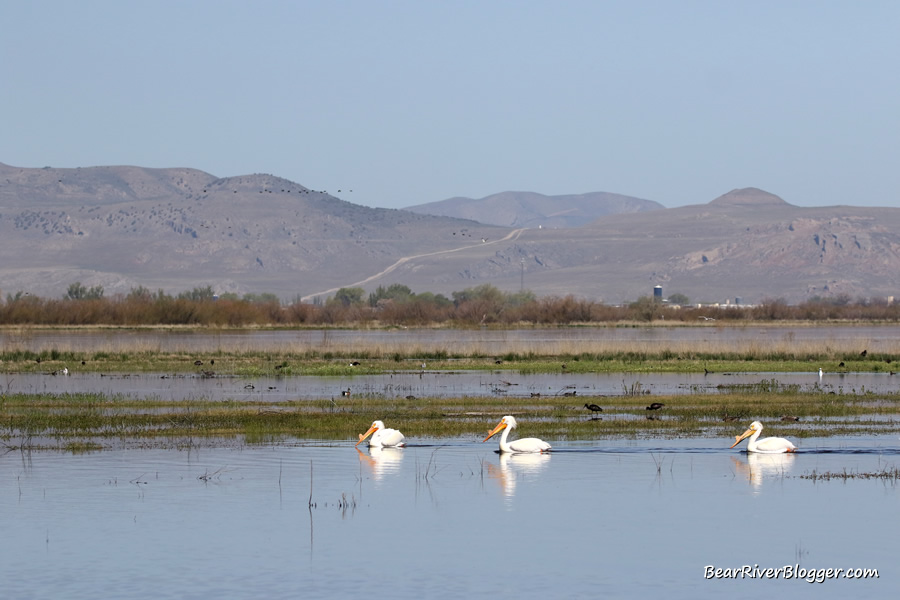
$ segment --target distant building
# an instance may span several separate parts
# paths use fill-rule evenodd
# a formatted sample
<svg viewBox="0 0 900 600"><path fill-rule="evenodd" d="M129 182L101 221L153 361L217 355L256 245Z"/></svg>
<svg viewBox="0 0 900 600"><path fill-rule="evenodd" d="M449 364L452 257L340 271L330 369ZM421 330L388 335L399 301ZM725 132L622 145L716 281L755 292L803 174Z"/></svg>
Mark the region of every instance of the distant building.
<svg viewBox="0 0 900 600"><path fill-rule="evenodd" d="M654 287L653 294L653 298L656 300L662 300L663 296L663 290L662 286L658 285Z"/></svg>

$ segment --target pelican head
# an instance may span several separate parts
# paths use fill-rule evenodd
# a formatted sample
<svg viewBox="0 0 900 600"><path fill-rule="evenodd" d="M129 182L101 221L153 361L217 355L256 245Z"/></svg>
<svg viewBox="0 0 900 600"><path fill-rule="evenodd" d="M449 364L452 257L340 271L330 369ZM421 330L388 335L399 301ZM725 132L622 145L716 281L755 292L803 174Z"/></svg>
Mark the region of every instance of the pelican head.
<svg viewBox="0 0 900 600"><path fill-rule="evenodd" d="M385 426L383 422L379 420L377 420L372 423L370 427L366 432L367 433L359 435L359 440L356 445L357 446L363 441L370 435L379 430L385 429Z"/></svg>
<svg viewBox="0 0 900 600"><path fill-rule="evenodd" d="M517 425L515 418L512 416L504 416L498 424L489 434L483 441L483 443L504 429L509 428L510 430L516 427Z"/></svg>
<svg viewBox="0 0 900 600"><path fill-rule="evenodd" d="M733 448L739 443L743 440L755 434L758 435L762 432L763 426L759 421L752 422L747 430L739 436L736 436L736 442L730 447Z"/></svg>

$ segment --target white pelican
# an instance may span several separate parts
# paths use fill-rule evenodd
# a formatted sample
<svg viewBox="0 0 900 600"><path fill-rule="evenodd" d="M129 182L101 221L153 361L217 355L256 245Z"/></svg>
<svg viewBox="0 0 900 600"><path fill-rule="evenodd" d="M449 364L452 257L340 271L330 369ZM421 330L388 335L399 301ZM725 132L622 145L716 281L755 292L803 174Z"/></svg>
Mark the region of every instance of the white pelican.
<svg viewBox="0 0 900 600"><path fill-rule="evenodd" d="M500 453L533 453L549 451L551 448L550 444L536 438L525 438L516 440L510 443L507 440L510 430L516 427L517 423L514 417L510 416L504 416L499 423L482 442L486 441L502 430L503 432L499 444L499 449Z"/></svg>
<svg viewBox="0 0 900 600"><path fill-rule="evenodd" d="M770 454L777 454L796 451L796 446L792 443L784 438L772 437L758 440L764 426L758 421L754 421L744 433L736 437L736 442L730 447L733 448L744 439L750 437L747 447L747 452L754 452Z"/></svg>
<svg viewBox="0 0 900 600"><path fill-rule="evenodd" d="M370 447L403 447L405 444L404 440L405 436L398 430L386 428L382 421L377 420L372 423L369 429L365 434L360 434L359 439L356 446L372 434L369 444Z"/></svg>

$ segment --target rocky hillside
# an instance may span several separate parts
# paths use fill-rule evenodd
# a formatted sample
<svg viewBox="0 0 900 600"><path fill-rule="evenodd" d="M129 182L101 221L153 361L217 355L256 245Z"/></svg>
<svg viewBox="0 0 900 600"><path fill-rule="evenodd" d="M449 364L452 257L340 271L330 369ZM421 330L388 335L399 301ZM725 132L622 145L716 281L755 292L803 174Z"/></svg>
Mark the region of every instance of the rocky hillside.
<svg viewBox="0 0 900 600"><path fill-rule="evenodd" d="M275 293L285 300L323 296L343 286L375 287L399 282L418 292L449 293L485 283L513 292L523 287L541 296L569 294L616 303L651 294L654 285L662 285L666 296L677 292L704 303L742 298L747 304L774 297L796 302L814 296L886 297L900 292L900 209L841 206L808 208L795 207L774 195L755 189L735 190L706 204L605 215L579 227L498 227L455 218L360 206L269 174L221 178L195 170L116 167L26 169L0 165L0 297L20 291L48 297L62 297L71 283L103 287L108 296L141 286L173 293L209 285L218 292ZM526 218L512 216L509 222L527 222Z"/></svg>
<svg viewBox="0 0 900 600"><path fill-rule="evenodd" d="M359 206L274 176L260 175L220 178L191 169L145 169L133 167L103 167L72 169L21 169L0 164L0 249L4 258L0 271L0 293L22 290L49 297L61 296L73 281L103 286L107 294L127 291L138 285L175 292L210 284L219 292L255 293L272 292L288 299L355 282L362 275L376 273L406 254L452 249L496 236L497 228L454 219Z"/></svg>

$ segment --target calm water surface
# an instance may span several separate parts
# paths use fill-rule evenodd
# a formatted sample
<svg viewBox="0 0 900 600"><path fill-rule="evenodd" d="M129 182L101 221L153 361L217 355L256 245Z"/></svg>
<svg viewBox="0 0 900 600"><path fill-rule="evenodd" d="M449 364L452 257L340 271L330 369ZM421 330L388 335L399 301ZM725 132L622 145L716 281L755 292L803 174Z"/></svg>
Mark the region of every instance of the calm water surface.
<svg viewBox="0 0 900 600"><path fill-rule="evenodd" d="M429 598L496 597L551 598L699 598L706 597L897 598L900 491L897 482L881 478L817 481L801 478L802 474L880 472L900 466L900 439L891 437L803 439L797 456L756 456L728 449L730 439L554 442L552 455L499 457L493 440L483 445L474 439L412 440L404 450L358 451L350 444L298 440L290 444L194 450L127 450L82 454L8 452L0 457L0 586L3 598ZM826 581L811 584L801 580L704 580L705 565L778 567L799 564L804 568L878 568L879 579Z"/></svg>

